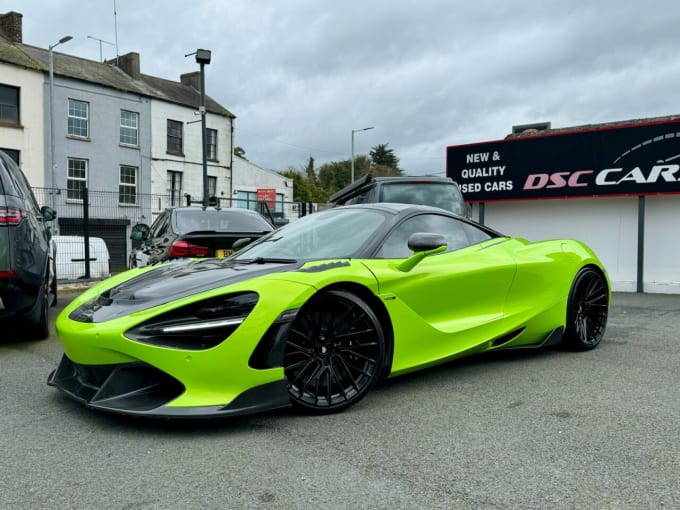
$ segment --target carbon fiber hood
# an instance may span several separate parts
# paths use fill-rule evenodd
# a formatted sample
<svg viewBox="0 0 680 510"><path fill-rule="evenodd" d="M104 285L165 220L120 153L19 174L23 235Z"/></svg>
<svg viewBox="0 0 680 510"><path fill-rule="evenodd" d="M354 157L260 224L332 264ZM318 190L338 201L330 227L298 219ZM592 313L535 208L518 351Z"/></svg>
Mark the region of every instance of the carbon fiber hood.
<svg viewBox="0 0 680 510"><path fill-rule="evenodd" d="M146 272L109 289L104 292L96 299L81 306L69 315L71 319L81 322L103 322L166 303L191 295L232 284L239 281L276 272L294 271L300 268L303 263L238 263L234 261L213 259L201 260L182 259Z"/></svg>

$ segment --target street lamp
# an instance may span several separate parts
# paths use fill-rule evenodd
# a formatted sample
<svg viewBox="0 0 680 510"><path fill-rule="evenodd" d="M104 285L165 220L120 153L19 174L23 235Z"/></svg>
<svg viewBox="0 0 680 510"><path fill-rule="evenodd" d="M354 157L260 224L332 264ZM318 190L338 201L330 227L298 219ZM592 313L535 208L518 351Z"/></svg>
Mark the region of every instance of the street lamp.
<svg viewBox="0 0 680 510"><path fill-rule="evenodd" d="M53 49L58 46L71 40L72 36L68 35L63 37L56 43L48 47L49 86L50 97L49 104L50 128L50 149L51 171L51 186L52 190L51 194L52 198L51 204L54 208L55 202L54 196L56 183L55 180L56 165L55 152L54 114L54 78Z"/></svg>
<svg viewBox="0 0 680 510"><path fill-rule="evenodd" d="M207 134L206 119L205 96L205 79L204 66L211 63L211 50L197 49L195 53L195 60L200 66L200 82L201 104L199 108L199 112L201 116L202 134L202 156L203 178L203 207L207 207L209 203L209 198L207 164Z"/></svg>
<svg viewBox="0 0 680 510"><path fill-rule="evenodd" d="M372 126L360 129L352 130L351 133L351 181L350 183L354 182L354 134L357 132L370 130L375 128Z"/></svg>

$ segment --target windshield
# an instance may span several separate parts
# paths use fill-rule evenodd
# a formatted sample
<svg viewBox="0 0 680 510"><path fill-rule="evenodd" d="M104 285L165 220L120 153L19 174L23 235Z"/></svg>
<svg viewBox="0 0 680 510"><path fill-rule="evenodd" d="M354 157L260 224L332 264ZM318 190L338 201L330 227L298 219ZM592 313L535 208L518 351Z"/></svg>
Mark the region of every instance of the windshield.
<svg viewBox="0 0 680 510"><path fill-rule="evenodd" d="M176 219L177 226L180 232L194 232L198 231L211 232L211 231L224 233L235 232L267 232L273 229L266 220L259 215L249 211L234 209L206 210L198 208L193 209L187 209L177 210Z"/></svg>
<svg viewBox="0 0 680 510"><path fill-rule="evenodd" d="M233 258L237 260L248 260L258 258L284 258L305 259L346 258L354 256L364 244L372 238L388 218L383 212L373 210L337 208L307 216L269 234L236 254Z"/></svg>

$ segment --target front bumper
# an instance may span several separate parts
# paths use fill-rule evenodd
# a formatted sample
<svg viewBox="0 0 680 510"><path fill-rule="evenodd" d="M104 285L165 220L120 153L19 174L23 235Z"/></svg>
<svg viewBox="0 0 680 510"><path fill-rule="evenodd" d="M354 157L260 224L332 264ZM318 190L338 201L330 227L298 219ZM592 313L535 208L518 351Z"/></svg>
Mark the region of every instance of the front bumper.
<svg viewBox="0 0 680 510"><path fill-rule="evenodd" d="M58 389L70 398L77 401L90 408L110 412L129 415L157 417L227 417L258 413L290 406L285 380L270 382L247 389L225 406L171 407L167 405L186 391L181 382L158 369L142 362L137 362L106 365L86 365L75 363L64 355L57 369L50 374L47 384Z"/></svg>

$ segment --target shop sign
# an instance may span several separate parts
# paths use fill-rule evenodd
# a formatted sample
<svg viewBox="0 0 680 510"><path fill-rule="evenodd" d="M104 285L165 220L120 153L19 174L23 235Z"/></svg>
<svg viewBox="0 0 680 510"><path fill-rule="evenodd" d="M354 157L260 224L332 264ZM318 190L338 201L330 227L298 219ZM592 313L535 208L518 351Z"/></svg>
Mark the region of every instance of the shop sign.
<svg viewBox="0 0 680 510"><path fill-rule="evenodd" d="M609 195L680 193L680 120L555 133L473 144L447 147L447 175L458 183L466 201L506 200L536 198L561 198Z"/></svg>

